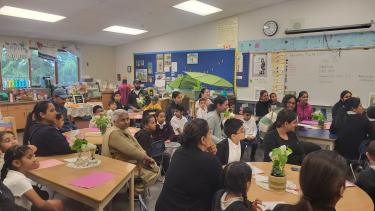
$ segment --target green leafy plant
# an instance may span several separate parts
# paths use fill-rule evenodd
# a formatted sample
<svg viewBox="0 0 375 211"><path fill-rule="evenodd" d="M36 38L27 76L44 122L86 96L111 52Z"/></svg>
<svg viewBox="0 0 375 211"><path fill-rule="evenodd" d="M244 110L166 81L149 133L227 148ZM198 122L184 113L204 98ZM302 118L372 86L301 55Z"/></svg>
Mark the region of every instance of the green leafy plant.
<svg viewBox="0 0 375 211"><path fill-rule="evenodd" d="M312 119L318 121L319 125L324 125L324 122L326 119L323 113L319 110L317 111L315 111L312 115Z"/></svg>
<svg viewBox="0 0 375 211"><path fill-rule="evenodd" d="M284 169L286 164L288 160L288 156L294 152L289 148L284 145L281 146L272 150L269 155L272 161L272 166L271 175L277 177L284 177L285 175L285 171Z"/></svg>
<svg viewBox="0 0 375 211"><path fill-rule="evenodd" d="M235 114L229 109L225 111L224 114L224 118L227 119L231 118L235 118Z"/></svg>
<svg viewBox="0 0 375 211"><path fill-rule="evenodd" d="M77 151L82 151L82 149L86 147L88 143L88 142L85 138L81 137L76 137L75 141L74 142L72 146L71 144L71 149Z"/></svg>
<svg viewBox="0 0 375 211"><path fill-rule="evenodd" d="M103 135L106 131L107 127L110 122L109 118L106 115L102 114L98 116L93 117L96 119L94 119L95 123L100 130Z"/></svg>

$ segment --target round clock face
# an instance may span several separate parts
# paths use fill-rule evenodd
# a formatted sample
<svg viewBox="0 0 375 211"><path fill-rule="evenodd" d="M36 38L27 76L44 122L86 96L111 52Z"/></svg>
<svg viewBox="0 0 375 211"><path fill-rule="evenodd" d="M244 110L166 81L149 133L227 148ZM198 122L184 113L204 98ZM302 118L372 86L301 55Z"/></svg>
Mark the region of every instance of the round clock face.
<svg viewBox="0 0 375 211"><path fill-rule="evenodd" d="M267 21L264 25L263 27L263 31L265 35L270 36L271 36L275 35L278 29L278 24L274 21Z"/></svg>

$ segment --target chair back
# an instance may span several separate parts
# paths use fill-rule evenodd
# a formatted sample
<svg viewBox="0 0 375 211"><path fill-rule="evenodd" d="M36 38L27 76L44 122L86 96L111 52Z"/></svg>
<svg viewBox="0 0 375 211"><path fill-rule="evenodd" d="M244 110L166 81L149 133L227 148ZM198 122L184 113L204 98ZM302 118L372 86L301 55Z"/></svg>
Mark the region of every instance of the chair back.
<svg viewBox="0 0 375 211"><path fill-rule="evenodd" d="M151 144L150 155L152 157L156 157L161 156L164 152L166 148L163 140L158 141L154 142Z"/></svg>
<svg viewBox="0 0 375 211"><path fill-rule="evenodd" d="M148 211L148 209L141 195L141 194L138 195L139 203L140 211Z"/></svg>

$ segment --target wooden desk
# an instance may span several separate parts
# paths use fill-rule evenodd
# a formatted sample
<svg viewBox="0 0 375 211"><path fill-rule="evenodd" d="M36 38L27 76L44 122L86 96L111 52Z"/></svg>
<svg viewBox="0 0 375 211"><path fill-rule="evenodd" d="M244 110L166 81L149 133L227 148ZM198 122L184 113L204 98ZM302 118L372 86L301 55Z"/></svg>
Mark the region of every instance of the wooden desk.
<svg viewBox="0 0 375 211"><path fill-rule="evenodd" d="M342 198L336 206L336 211L351 211L355 210L366 211L373 211L374 207L373 203L370 197L363 190L356 186L357 187L350 187L346 188ZM286 203L293 204L297 203L300 197L301 196L285 192L279 192L269 191L262 188L256 185L255 177L252 180L250 189L248 193L248 198L252 201L257 198L263 201L285 201ZM299 172L291 171L291 165L287 164L285 168L288 180L290 180L296 184L299 189ZM265 172L262 176L267 176L271 171L272 163L262 162L252 162L251 164L261 169Z"/></svg>
<svg viewBox="0 0 375 211"><path fill-rule="evenodd" d="M331 134L329 130L323 129L314 129L298 128L296 131L297 136L301 139L298 139L302 141L310 142L323 146L323 149L332 150L334 150L334 142L337 138L337 136L333 134Z"/></svg>
<svg viewBox="0 0 375 211"><path fill-rule="evenodd" d="M141 120L143 116L142 117L143 113L144 112L128 112L128 115L131 120Z"/></svg>
<svg viewBox="0 0 375 211"><path fill-rule="evenodd" d="M90 136L90 132L92 133L89 128L83 128L85 129L73 130L65 133L63 134L67 137L70 137L70 139L74 138L72 137L78 134L82 134L85 135L85 138L89 143L97 145L102 145L103 141L103 135L97 136L97 132L94 132L95 135ZM128 129L133 136L136 135L134 134L140 130L140 128L132 127L128 127Z"/></svg>
<svg viewBox="0 0 375 211"><path fill-rule="evenodd" d="M36 182L47 186L59 193L69 198L71 198L83 203L93 208L98 211L103 211L104 208L126 183L130 180L130 210L134 211L134 172L136 165L102 156L96 155L97 158L101 160L101 164L96 167L84 169L78 169L70 168L64 165L60 165L48 168L33 170L28 173L28 177ZM115 177L113 179L93 188L87 189L74 186L69 184L72 180L81 177L97 171L103 171L112 173ZM55 159L63 161L63 159L76 157L75 153L69 155L65 155L46 157L40 157L39 160Z"/></svg>

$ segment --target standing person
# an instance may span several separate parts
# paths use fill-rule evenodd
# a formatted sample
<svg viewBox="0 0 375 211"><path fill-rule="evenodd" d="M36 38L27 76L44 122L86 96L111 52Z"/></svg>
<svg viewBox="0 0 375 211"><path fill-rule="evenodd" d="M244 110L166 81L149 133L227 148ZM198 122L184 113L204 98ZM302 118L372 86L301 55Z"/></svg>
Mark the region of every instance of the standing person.
<svg viewBox="0 0 375 211"><path fill-rule="evenodd" d="M33 111L28 115L26 124L25 129L30 135L24 138L24 145L30 144L34 145L39 149L35 152L37 156L47 156L68 154L72 153L68 142L61 132L55 127L56 119L56 111L54 106L51 102L47 101L42 101L37 103L34 107Z"/></svg>
<svg viewBox="0 0 375 211"><path fill-rule="evenodd" d="M289 210L298 211L336 211L335 206L342 197L345 190L347 167L345 159L334 151L320 150L311 153L307 155L302 164L299 178L302 195L296 205L284 204L278 204L272 211L291 211Z"/></svg>
<svg viewBox="0 0 375 211"><path fill-rule="evenodd" d="M375 139L375 132L373 127L368 118L363 114L364 112L360 99L355 97L351 97L344 102L345 109L345 113L338 118L336 122L337 139L335 142L335 149L338 153L344 157L349 160L358 160L360 155L359 148L363 141L367 139L371 140Z"/></svg>
<svg viewBox="0 0 375 211"><path fill-rule="evenodd" d="M174 110L176 109L177 105L182 105L183 96L181 92L177 91L173 91L172 96L172 102L167 106L166 111L166 121L169 122L170 122L174 114Z"/></svg>
<svg viewBox="0 0 375 211"><path fill-rule="evenodd" d="M127 105L128 103L128 96L131 90L131 88L127 83L127 79L123 79L121 85L119 85L118 90L121 96L121 104L123 105Z"/></svg>
<svg viewBox="0 0 375 211"><path fill-rule="evenodd" d="M306 91L300 91L298 97L297 109L298 121L309 120L311 120L313 111L312 107L308 102L309 95L308 94Z"/></svg>
<svg viewBox="0 0 375 211"><path fill-rule="evenodd" d="M270 96L270 106L271 110L273 110L279 107L282 107L282 105L279 101L278 103L278 99L276 93L272 93L268 96Z"/></svg>
<svg viewBox="0 0 375 211"><path fill-rule="evenodd" d="M254 202L250 202L247 198L247 193L249 192L251 183L252 175L252 171L251 167L247 164L243 162L233 162L226 165L223 171L224 185L224 189L219 190L215 195L213 204L212 211L253 211L260 210L259 205L262 202L259 200L255 200Z"/></svg>
<svg viewBox="0 0 375 211"><path fill-rule="evenodd" d="M198 99L195 104L195 110L198 110L200 102L199 100L201 99L205 99L205 103L207 107L212 104L212 102L210 98L210 90L206 88L202 88L199 94Z"/></svg>
<svg viewBox="0 0 375 211"><path fill-rule="evenodd" d="M219 142L225 138L224 131L223 120L224 122L224 114L223 114L228 108L228 101L227 97L219 96L214 99L214 103L211 105L212 109L213 110L209 112L207 116L207 120L210 130L212 134L212 139L215 144L219 143Z"/></svg>
<svg viewBox="0 0 375 211"><path fill-rule="evenodd" d="M297 126L297 116L292 110L283 109L278 113L276 121L272 126L266 135L264 139L264 161L267 162L271 161L269 154L272 150L281 146L284 145L291 148L293 152L288 158L288 163L296 165L300 165L303 159L304 153L303 149L295 133L295 129Z"/></svg>
<svg viewBox="0 0 375 211"><path fill-rule="evenodd" d="M259 100L256 104L256 116L260 119L269 112L270 106L268 92L265 90L261 90L260 93Z"/></svg>
<svg viewBox="0 0 375 211"><path fill-rule="evenodd" d="M155 206L155 211L185 211L189 210L200 211L206 211L210 210L213 197L215 192L219 190L222 184L221 177L222 167L215 155L216 151L216 147L212 141L207 122L201 119L195 119L186 124L183 132L182 145L174 154L166 176L164 185Z"/></svg>
<svg viewBox="0 0 375 211"><path fill-rule="evenodd" d="M336 128L335 128L337 117L344 114L345 112L344 102L351 97L352 97L352 93L350 91L346 90L343 90L340 95L340 99L332 108L332 122L330 128L330 132L336 133L334 132L336 132Z"/></svg>
<svg viewBox="0 0 375 211"><path fill-rule="evenodd" d="M142 88L141 89L142 82L139 80L135 80L134 83L134 89L132 90L131 91L128 96L128 107L134 111L138 112L141 108L138 103L137 98L138 100L143 99L144 101L144 105L148 105L150 102L150 98L147 92L147 91Z"/></svg>
<svg viewBox="0 0 375 211"><path fill-rule="evenodd" d="M66 132L71 130L75 130L76 128L74 124L70 119L68 116L67 111L67 110L65 107L66 100L69 96L66 90L62 88L58 88L53 91L53 96L52 101L56 111L62 114L64 118L64 125L62 129L61 130L62 132Z"/></svg>
<svg viewBox="0 0 375 211"><path fill-rule="evenodd" d="M243 124L245 132L245 139L244 139L251 147L251 151L250 158L252 162L255 161L255 157L256 151L258 147L258 143L256 139L257 135L257 131L258 129L256 125L256 123L252 117L253 114L250 108L247 107L243 109Z"/></svg>

